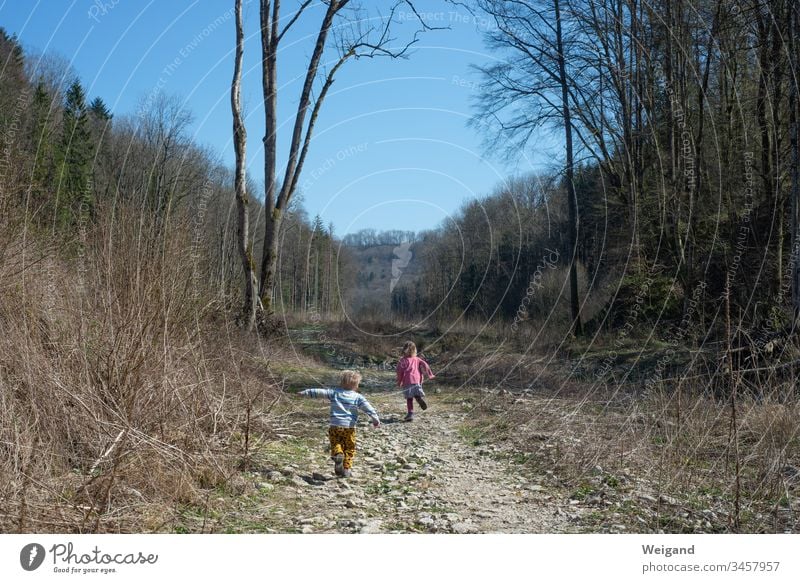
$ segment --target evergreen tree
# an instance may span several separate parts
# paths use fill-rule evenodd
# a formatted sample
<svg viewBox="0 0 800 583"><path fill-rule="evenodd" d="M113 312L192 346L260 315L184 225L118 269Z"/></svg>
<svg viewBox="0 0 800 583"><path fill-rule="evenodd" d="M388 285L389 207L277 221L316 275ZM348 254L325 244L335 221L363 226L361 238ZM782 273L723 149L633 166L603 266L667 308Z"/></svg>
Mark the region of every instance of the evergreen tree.
<svg viewBox="0 0 800 583"><path fill-rule="evenodd" d="M101 97L96 97L90 104L88 109L90 114L94 119L105 122L110 121L113 116Z"/></svg>
<svg viewBox="0 0 800 583"><path fill-rule="evenodd" d="M112 114L101 97L94 97L88 108L89 126L95 150L94 162L92 166L92 189L95 199L108 196L113 181L110 170L114 165L111 155Z"/></svg>
<svg viewBox="0 0 800 583"><path fill-rule="evenodd" d="M33 160L32 179L32 187L35 193L39 195L40 202L44 202L44 195L53 185L53 141L54 127L51 109L52 98L43 82L39 82L34 91L31 106L31 120L33 133L30 144L31 159Z"/></svg>
<svg viewBox="0 0 800 583"><path fill-rule="evenodd" d="M75 79L66 93L64 110L59 179L59 220L64 223L91 210L93 199L91 193L91 170L94 147L89 125L89 116L86 104L84 91L79 80Z"/></svg>
<svg viewBox="0 0 800 583"><path fill-rule="evenodd" d="M8 36L0 26L0 181L0 216L8 213L11 205L17 201L16 197L7 196L7 193L14 191L24 183L15 155L21 135L19 129L24 120L29 89L24 74L23 52L15 36Z"/></svg>
<svg viewBox="0 0 800 583"><path fill-rule="evenodd" d="M24 53L15 35L8 35L4 29L0 27L0 71L0 128L5 134L9 126L18 121L21 111L18 100L26 89L27 80L24 71Z"/></svg>
<svg viewBox="0 0 800 583"><path fill-rule="evenodd" d="M97 150L101 150L103 140L107 139L111 126L112 114L101 97L95 97L88 107L88 114L90 131Z"/></svg>

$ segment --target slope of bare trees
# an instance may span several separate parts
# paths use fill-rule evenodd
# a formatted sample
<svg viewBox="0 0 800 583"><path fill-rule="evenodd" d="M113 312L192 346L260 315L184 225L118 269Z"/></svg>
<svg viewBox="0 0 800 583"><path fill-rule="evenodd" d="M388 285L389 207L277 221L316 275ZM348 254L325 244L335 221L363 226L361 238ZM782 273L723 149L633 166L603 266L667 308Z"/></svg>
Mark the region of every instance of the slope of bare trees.
<svg viewBox="0 0 800 583"><path fill-rule="evenodd" d="M677 324L690 313L701 318L691 333L719 338L725 335L720 309L729 290L735 330L792 331L797 299L797 119L796 60L797 5L781 0L757 0L733 4L715 1L683 3L630 0L562 0L558 2L490 0L470 4L494 21L486 42L500 60L481 68L483 78L474 121L493 150L519 151L543 131L572 130L564 134L564 156L553 164L554 182L541 202L560 209L559 195L576 204L575 212L552 216L557 236L569 235L559 262L586 272L587 288L581 304L607 301L604 311L587 315L589 331L661 322ZM484 318L501 313L510 322L523 300L538 258L528 242L531 237L553 244L542 230L518 219L523 214L515 203L481 217L481 207L497 209L514 189L524 198L533 197L538 189L509 183L481 204L467 205L457 220L460 236L447 225L431 235L425 253L431 257L425 299L416 303L418 310L431 310L442 298L448 310ZM576 277L572 272L564 282L569 297L575 298ZM460 268L463 250L471 251Z"/></svg>
<svg viewBox="0 0 800 583"><path fill-rule="evenodd" d="M113 116L100 98L88 99L79 80L56 59L44 63L25 53L14 38L0 31L0 328L0 532L160 531L180 507L209 508L208 492L216 488L236 488L253 444L270 431L264 419L281 390L268 362L281 352L281 342L243 335L234 322L240 313L243 284L239 241L254 255L263 243L252 235L237 236L236 192L254 191L246 176L224 167L215 153L199 146L190 138L191 114L180 99L159 92L145 97L134 115ZM281 309L338 311L334 285L339 263L332 229L311 221L298 203L288 209L279 266ZM260 227L264 208L250 200L251 219Z"/></svg>

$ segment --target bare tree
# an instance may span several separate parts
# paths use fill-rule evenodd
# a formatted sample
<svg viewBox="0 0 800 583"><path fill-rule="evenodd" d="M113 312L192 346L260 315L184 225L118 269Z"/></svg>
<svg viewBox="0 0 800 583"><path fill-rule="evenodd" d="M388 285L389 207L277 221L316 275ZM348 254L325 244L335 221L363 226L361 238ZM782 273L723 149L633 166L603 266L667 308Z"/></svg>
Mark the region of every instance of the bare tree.
<svg viewBox="0 0 800 583"><path fill-rule="evenodd" d="M181 196L178 188L187 151L191 146L191 141L187 133L188 128L192 121L192 115L187 109L182 99L177 96L159 92L142 101L137 130L146 148L147 166L142 169L142 176L147 206L155 211L158 216L164 219Z"/></svg>
<svg viewBox="0 0 800 583"><path fill-rule="evenodd" d="M304 0L294 15L281 28L281 0L260 0L260 27L262 46L262 84L266 124L266 132L264 137L265 161L265 234L261 265L259 294L266 313L272 313L280 234L283 218L297 187L320 110L338 71L349 59L383 57L397 58L405 56L421 31L429 29L410 0L393 1L387 15L376 18L366 18L364 8L359 4L346 0L331 0L323 3L325 12L317 32L314 48L308 63L296 111L284 175L279 187L277 175L277 121L278 99L277 73L279 64L278 47L287 32L311 8L312 0ZM403 7L416 17L419 27L410 39L398 45L392 35L398 12ZM322 60L329 50L329 37L334 37L338 56L326 71ZM314 95L314 85L319 85L318 94Z"/></svg>
<svg viewBox="0 0 800 583"><path fill-rule="evenodd" d="M486 80L479 118L499 122L498 137L513 137L518 145L525 145L535 132L543 126L552 123L563 124L566 156L564 172L568 206L568 238L572 253L569 272L570 310L573 333L580 335L582 330L578 292L576 263L577 259L578 219L574 180L574 154L570 78L567 71L567 55L569 50L560 0L536 1L478 0L478 7L495 20L496 29L488 33L490 43L495 47L508 52L508 61L481 69ZM516 110L509 121L501 121L507 109Z"/></svg>
<svg viewBox="0 0 800 583"><path fill-rule="evenodd" d="M236 40L234 73L231 88L231 105L233 117L233 132L235 155L235 169L234 184L237 207L237 228L238 246L244 277L244 293L243 316L247 330L252 330L256 318L257 286L252 246L249 234L249 201L246 186L246 132L241 113L241 75L244 39L242 12L242 0L235 0Z"/></svg>

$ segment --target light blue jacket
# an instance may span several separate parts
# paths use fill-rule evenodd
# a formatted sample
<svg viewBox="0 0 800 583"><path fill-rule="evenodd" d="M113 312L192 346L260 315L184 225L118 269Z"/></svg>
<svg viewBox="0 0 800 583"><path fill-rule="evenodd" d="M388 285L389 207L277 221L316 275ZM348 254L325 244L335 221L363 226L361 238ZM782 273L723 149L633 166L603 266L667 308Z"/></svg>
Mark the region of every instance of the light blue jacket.
<svg viewBox="0 0 800 583"><path fill-rule="evenodd" d="M377 412L364 396L355 391L337 387L332 389L309 389L303 390L298 394L314 398L325 397L330 400L330 426L337 427L355 427L358 419L358 410L362 409L373 421L379 421L379 417Z"/></svg>

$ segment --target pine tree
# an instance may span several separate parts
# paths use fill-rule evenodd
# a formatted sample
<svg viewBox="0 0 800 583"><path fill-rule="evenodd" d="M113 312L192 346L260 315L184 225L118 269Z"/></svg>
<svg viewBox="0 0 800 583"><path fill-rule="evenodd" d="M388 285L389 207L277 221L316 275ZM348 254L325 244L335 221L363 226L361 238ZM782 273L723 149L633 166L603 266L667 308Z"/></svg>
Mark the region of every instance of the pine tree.
<svg viewBox="0 0 800 583"><path fill-rule="evenodd" d="M92 167L92 190L95 199L108 198L113 182L112 174L110 170L114 165L111 154L112 143L111 139L112 131L112 114L101 97L95 97L88 108L89 127L95 150Z"/></svg>
<svg viewBox="0 0 800 583"><path fill-rule="evenodd" d="M8 213L10 206L17 201L7 194L24 183L15 154L21 134L19 128L25 117L28 87L24 72L24 60L22 50L15 36L8 36L4 29L0 27L0 217Z"/></svg>
<svg viewBox="0 0 800 583"><path fill-rule="evenodd" d="M24 70L24 53L15 35L8 35L4 29L0 27L0 71L0 127L3 131L3 137L5 137L7 127L15 122L20 113L19 99L26 86L27 81Z"/></svg>
<svg viewBox="0 0 800 583"><path fill-rule="evenodd" d="M88 114L91 133L97 148L99 150L104 139L110 131L111 123L113 116L101 97L95 97L88 107Z"/></svg>
<svg viewBox="0 0 800 583"><path fill-rule="evenodd" d="M101 97L96 97L89 106L89 113L96 119L103 121L107 121L111 120L113 116Z"/></svg>
<svg viewBox="0 0 800 583"><path fill-rule="evenodd" d="M63 120L63 129L60 155L58 209L58 218L62 225L68 223L92 210L93 200L91 192L91 169L94 146L89 126L89 117L85 99L85 94L79 80L75 79L66 93Z"/></svg>
<svg viewBox="0 0 800 583"><path fill-rule="evenodd" d="M53 163L54 135L53 119L51 109L52 98L44 83L40 81L35 88L31 106L32 135L30 144L31 158L33 162L32 178L34 191L41 197L39 202L44 202L45 193L53 187Z"/></svg>

